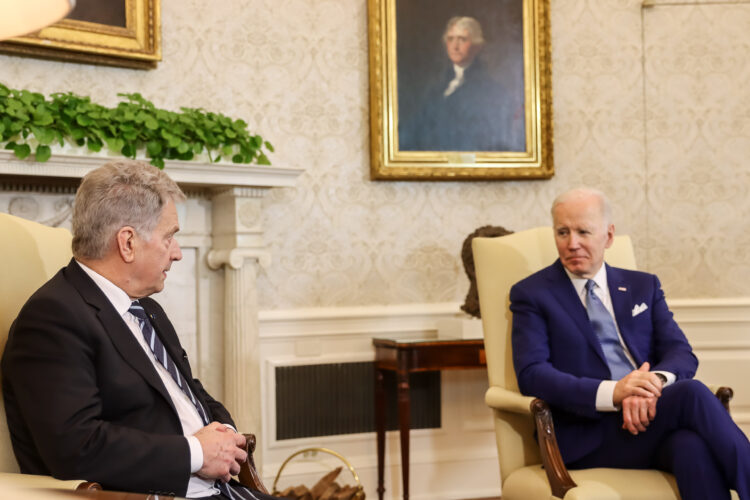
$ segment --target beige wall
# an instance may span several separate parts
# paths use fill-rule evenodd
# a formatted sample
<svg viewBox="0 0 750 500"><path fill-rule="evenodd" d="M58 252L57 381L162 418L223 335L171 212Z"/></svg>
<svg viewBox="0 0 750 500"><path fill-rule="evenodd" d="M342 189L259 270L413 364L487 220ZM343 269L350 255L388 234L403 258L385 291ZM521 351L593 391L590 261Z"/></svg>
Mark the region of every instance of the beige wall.
<svg viewBox="0 0 750 500"><path fill-rule="evenodd" d="M140 92L164 108L205 107L243 118L276 145L275 164L307 168L296 188L273 191L265 201L266 233L274 261L259 277L259 299L263 309L461 301L467 287L459 256L462 239L479 225L494 224L517 230L547 223L550 200L561 190L584 183L606 190L614 201L619 230L634 235L640 267L661 275L669 297L750 296L750 261L747 257L750 171L750 96L746 84L750 75L750 3L642 7L638 0L551 0L556 175L549 181L440 183L369 181L367 20L365 0L228 0L221 2L162 0L164 59L154 71L137 71L0 56L0 82L45 92L74 90L112 105L118 92Z"/></svg>

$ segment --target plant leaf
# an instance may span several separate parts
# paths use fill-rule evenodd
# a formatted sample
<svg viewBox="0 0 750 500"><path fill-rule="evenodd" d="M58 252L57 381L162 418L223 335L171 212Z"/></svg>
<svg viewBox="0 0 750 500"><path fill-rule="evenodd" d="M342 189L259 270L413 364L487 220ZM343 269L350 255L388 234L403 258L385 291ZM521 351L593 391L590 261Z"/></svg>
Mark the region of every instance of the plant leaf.
<svg viewBox="0 0 750 500"><path fill-rule="evenodd" d="M36 148L35 157L37 162L46 162L50 158L51 154L51 148L46 145L41 145Z"/></svg>
<svg viewBox="0 0 750 500"><path fill-rule="evenodd" d="M31 147L27 144L16 144L14 148L14 155L20 159L24 159L28 157L31 152Z"/></svg>
<svg viewBox="0 0 750 500"><path fill-rule="evenodd" d="M160 142L151 140L147 143L146 147L147 151L147 155L150 157L155 157L159 155L162 151L162 145Z"/></svg>

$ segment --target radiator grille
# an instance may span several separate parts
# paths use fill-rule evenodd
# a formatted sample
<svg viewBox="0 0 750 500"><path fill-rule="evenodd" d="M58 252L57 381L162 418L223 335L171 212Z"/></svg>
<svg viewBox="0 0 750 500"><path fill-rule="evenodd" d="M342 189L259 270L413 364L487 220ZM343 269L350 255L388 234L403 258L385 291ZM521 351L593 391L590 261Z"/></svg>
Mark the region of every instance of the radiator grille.
<svg viewBox="0 0 750 500"><path fill-rule="evenodd" d="M374 362L358 362L277 367L275 371L276 385L276 436L278 440L309 437L371 432L375 432L374 417ZM411 416L411 429L437 428L441 426L440 372L421 372L410 374ZM385 384L387 405L386 412L387 430L394 430L398 428L396 408L396 385L394 372L386 372Z"/></svg>

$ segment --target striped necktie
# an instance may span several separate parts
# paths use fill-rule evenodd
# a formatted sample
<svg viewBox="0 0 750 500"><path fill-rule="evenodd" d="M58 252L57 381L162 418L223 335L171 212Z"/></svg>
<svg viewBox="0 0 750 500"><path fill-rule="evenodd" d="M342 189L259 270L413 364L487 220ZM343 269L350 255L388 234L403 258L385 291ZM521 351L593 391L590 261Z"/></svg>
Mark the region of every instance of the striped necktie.
<svg viewBox="0 0 750 500"><path fill-rule="evenodd" d="M128 311L135 316L138 321L141 331L149 347L158 361L168 372L179 387L193 404L198 412L205 425L210 423L205 410L192 392L190 388L171 358L169 356L164 345L159 337L156 333L145 311L138 301L133 301Z"/></svg>
<svg viewBox="0 0 750 500"><path fill-rule="evenodd" d="M205 425L210 423L204 408L194 395L183 377L169 356L163 343L156 333L145 311L138 301L133 301L128 311L135 316L138 321L142 334L158 362L166 369L177 384L194 405ZM259 498L252 491L240 485L231 485L217 480L215 485L225 498L232 500L254 500Z"/></svg>

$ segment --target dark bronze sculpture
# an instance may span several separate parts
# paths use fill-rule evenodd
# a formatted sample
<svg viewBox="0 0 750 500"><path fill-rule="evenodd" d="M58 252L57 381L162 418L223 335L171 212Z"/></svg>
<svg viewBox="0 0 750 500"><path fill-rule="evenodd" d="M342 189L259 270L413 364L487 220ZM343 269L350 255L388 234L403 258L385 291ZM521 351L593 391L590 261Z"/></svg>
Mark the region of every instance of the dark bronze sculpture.
<svg viewBox="0 0 750 500"><path fill-rule="evenodd" d="M500 226L485 225L479 228L466 237L463 243L461 255L464 267L470 283L469 291L466 296L465 301L461 308L465 312L477 318L481 318L480 308L478 298L475 269L472 248L472 240L476 237L499 237L514 233Z"/></svg>

